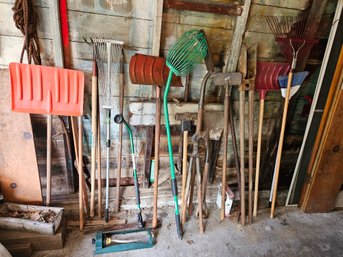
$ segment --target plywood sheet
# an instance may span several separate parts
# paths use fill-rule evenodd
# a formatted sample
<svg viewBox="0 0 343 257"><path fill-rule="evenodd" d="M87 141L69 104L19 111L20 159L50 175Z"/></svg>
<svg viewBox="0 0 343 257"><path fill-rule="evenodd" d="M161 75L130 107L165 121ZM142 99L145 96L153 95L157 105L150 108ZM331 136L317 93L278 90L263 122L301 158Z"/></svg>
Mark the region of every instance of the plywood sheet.
<svg viewBox="0 0 343 257"><path fill-rule="evenodd" d="M0 182L5 201L20 203L42 204L42 196L36 156L34 145L32 130L29 114L25 113L15 113L11 111L11 99L9 75L8 69L2 69L0 72L0 154Z"/></svg>

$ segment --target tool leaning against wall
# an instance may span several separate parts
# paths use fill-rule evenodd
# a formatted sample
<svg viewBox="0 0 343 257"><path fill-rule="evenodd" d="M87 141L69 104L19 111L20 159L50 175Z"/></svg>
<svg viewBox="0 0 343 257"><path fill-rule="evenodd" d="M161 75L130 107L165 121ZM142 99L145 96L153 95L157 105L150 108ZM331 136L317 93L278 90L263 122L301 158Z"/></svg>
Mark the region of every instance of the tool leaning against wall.
<svg viewBox="0 0 343 257"><path fill-rule="evenodd" d="M93 41L94 41L97 55L97 64L99 72L99 96L103 96L103 100L102 107L106 113L105 117L106 125L106 183L105 198L106 196L105 205L105 222L109 222L109 179L110 163L111 131L110 127L111 115L111 110L114 108L113 103L113 84L118 84L119 76L121 65L123 42L115 40L103 38L95 38L94 36Z"/></svg>

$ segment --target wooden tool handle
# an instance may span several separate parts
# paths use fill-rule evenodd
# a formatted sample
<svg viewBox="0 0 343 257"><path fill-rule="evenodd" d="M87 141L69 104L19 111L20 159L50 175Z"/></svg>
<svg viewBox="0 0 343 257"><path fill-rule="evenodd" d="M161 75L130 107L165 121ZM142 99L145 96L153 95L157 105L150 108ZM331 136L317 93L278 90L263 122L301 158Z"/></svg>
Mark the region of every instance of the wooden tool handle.
<svg viewBox="0 0 343 257"><path fill-rule="evenodd" d="M204 228L202 210L203 206L202 195L202 181L200 169L200 161L199 157L196 157L196 173L198 189L198 210L199 216L198 214L199 219L199 223L200 233L204 233Z"/></svg>
<svg viewBox="0 0 343 257"><path fill-rule="evenodd" d="M98 109L97 128L98 133L97 136L97 171L98 183L97 187L98 191L98 220L101 220L102 214L102 187L101 180L102 182L101 167L101 138L100 127L100 123L99 106Z"/></svg>
<svg viewBox="0 0 343 257"><path fill-rule="evenodd" d="M258 199L259 182L260 164L261 151L262 137L263 120L264 112L264 98L260 99L260 108L259 117L258 136L257 150L256 159L256 168L255 181L254 200L253 216L257 217Z"/></svg>
<svg viewBox="0 0 343 257"><path fill-rule="evenodd" d="M288 109L290 95L292 79L293 77L293 71L291 71L288 76L287 88L286 93L284 105L284 109L283 113L282 122L279 141L276 164L275 177L273 194L272 201L271 209L270 218L274 217L275 206L277 190L277 187L279 175L281 160L282 151L284 138L284 135L286 124Z"/></svg>
<svg viewBox="0 0 343 257"><path fill-rule="evenodd" d="M220 220L223 221L225 217L225 200L226 192L225 188L226 186L226 176L227 160L227 156L228 136L228 132L229 112L229 100L230 102L229 96L230 98L229 92L229 88L227 85L225 88L224 113L224 120L223 141L224 148L223 159L222 180L222 190L221 207Z"/></svg>
<svg viewBox="0 0 343 257"><path fill-rule="evenodd" d="M78 142L79 149L78 154L79 154L78 158L79 160L78 164L79 176L79 211L80 227L80 231L84 230L83 229L84 224L83 215L83 189L82 184L84 180L83 171L83 161L82 142L82 117L78 117Z"/></svg>
<svg viewBox="0 0 343 257"><path fill-rule="evenodd" d="M83 164L81 171L79 168L79 144L78 140L79 136L78 129L77 118L75 117L71 117L71 124L74 142L75 160L77 168L78 174L83 173ZM88 206L89 206L88 201L87 188L86 181L83 179L81 186L82 186L83 198L83 205L84 209L86 212L87 214Z"/></svg>
<svg viewBox="0 0 343 257"><path fill-rule="evenodd" d="M47 168L46 166L47 170L46 179L47 180L46 185L46 205L49 206L50 206L51 202L51 153L52 135L52 117L51 115L47 115Z"/></svg>
<svg viewBox="0 0 343 257"><path fill-rule="evenodd" d="M182 198L181 196L182 202L181 209L182 211L181 222L183 226L186 220L186 216L185 218L186 213L185 209L187 208L186 203L186 197L185 193L186 189L187 171L187 155L188 137L188 131L184 131L183 134L183 145L182 170L182 194L181 192Z"/></svg>
<svg viewBox="0 0 343 257"><path fill-rule="evenodd" d="M120 205L120 183L121 179L122 161L122 147L123 137L122 139L123 131L123 123L119 124L119 144L118 149L119 147L118 155L117 176L116 190L116 194L115 211L119 213ZM119 75L119 114L123 115L124 95L124 80L123 67L121 67L121 71ZM122 62L121 65L123 65Z"/></svg>
<svg viewBox="0 0 343 257"><path fill-rule="evenodd" d="M91 109L92 109L91 113L92 117L92 135L91 156L91 191L90 210L90 217L94 217L95 195L95 185L96 163L96 155L97 127L97 78L96 76L92 76L92 104Z"/></svg>
<svg viewBox="0 0 343 257"><path fill-rule="evenodd" d="M248 181L249 179L248 196L248 220L249 224L251 224L253 220L253 141L254 125L254 121L253 117L254 113L254 90L249 90L249 107L248 122L249 120L248 127L248 144L249 164L249 176Z"/></svg>
<svg viewBox="0 0 343 257"><path fill-rule="evenodd" d="M240 140L239 138L240 144L240 159L241 187L241 191L240 195L241 199L241 223L243 227L245 224L245 172L245 145L244 147L245 141L245 92L244 90L240 90L239 107L239 113L240 133Z"/></svg>
<svg viewBox="0 0 343 257"><path fill-rule="evenodd" d="M156 106L155 127L155 138L154 147L155 151L154 164L154 188L153 209L153 217L152 228L156 228L158 224L157 214L158 202L158 187L159 165L159 161L160 139L160 131L161 109L161 89L158 85L156 88Z"/></svg>

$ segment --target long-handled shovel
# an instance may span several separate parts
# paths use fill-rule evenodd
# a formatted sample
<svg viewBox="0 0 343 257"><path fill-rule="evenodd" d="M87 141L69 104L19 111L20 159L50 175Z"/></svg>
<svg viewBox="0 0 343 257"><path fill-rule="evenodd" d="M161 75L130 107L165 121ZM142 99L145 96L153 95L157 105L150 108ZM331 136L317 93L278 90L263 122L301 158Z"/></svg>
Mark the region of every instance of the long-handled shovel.
<svg viewBox="0 0 343 257"><path fill-rule="evenodd" d="M84 82L84 75L81 71L77 71L59 68L36 65L14 63L10 63L9 67L11 80L12 94L12 111L24 112L40 114L74 116L81 116L83 112ZM83 183L82 154L82 141L79 137L79 158L78 167L80 182L79 186L80 208L80 229L82 229L81 216L83 217L83 194L82 187ZM81 124L81 117L79 117L79 129L82 129Z"/></svg>
<svg viewBox="0 0 343 257"><path fill-rule="evenodd" d="M155 137L154 148L155 152L154 161L154 181L153 212L153 216L152 227L156 228L158 224L157 215L158 186L159 168L160 135L161 111L161 96L162 86L165 86L167 79L168 79L169 69L166 65L166 59L161 57L150 56L141 54L136 54L130 59L129 71L130 79L132 84L147 85L152 85L156 86L156 104L155 127ZM173 76L171 86L181 87L182 83L180 77Z"/></svg>
<svg viewBox="0 0 343 257"><path fill-rule="evenodd" d="M261 149L262 141L262 133L264 110L264 100L268 91L279 91L278 76L286 74L289 70L289 63L265 62L257 62L257 72L255 82L255 90L259 91L260 105L259 113L258 134L256 161L255 187L254 192L254 197L253 216L257 216L258 200L259 181L260 165Z"/></svg>

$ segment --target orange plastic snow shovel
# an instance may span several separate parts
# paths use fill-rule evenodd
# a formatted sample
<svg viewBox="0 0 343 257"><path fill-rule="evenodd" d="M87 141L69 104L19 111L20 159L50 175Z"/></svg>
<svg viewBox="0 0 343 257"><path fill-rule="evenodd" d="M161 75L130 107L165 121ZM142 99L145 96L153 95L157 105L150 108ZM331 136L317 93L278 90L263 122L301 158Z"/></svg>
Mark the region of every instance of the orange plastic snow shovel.
<svg viewBox="0 0 343 257"><path fill-rule="evenodd" d="M12 110L18 112L25 112L39 114L49 114L71 116L81 116L83 111L84 79L84 74L80 71L66 69L54 67L17 63L9 63L12 92Z"/></svg>
<svg viewBox="0 0 343 257"><path fill-rule="evenodd" d="M17 63L10 63L9 67L10 71L10 75L12 96L12 110L18 112L23 112L48 115L47 126L47 180L46 205L50 205L51 195L51 115L79 116L79 125L81 128L81 117L83 110L84 86L84 75L81 71L77 71L60 68L36 65ZM80 181L83 181L81 169L79 169ZM80 186L80 195L83 195L82 186ZM82 145L79 144L80 152L82 155ZM82 212L82 203L80 208Z"/></svg>

